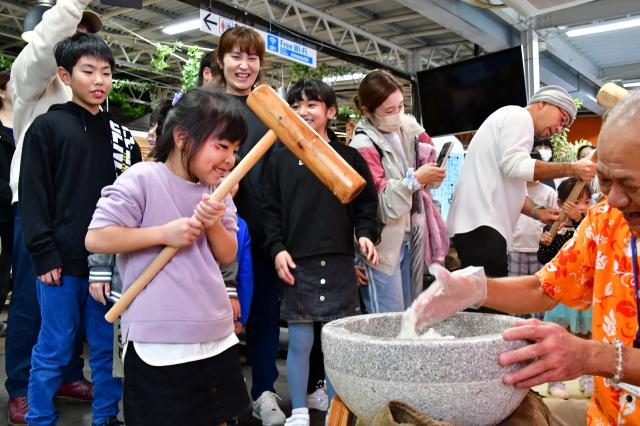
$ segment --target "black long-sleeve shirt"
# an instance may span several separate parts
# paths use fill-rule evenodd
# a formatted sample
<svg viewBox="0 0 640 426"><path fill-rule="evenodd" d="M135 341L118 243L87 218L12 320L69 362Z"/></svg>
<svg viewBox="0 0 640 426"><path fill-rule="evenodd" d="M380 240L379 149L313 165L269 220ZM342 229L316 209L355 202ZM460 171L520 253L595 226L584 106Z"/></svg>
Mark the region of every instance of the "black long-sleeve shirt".
<svg viewBox="0 0 640 426"><path fill-rule="evenodd" d="M275 149L265 169L264 198L262 213L266 239L266 247L272 259L280 250L287 250L294 259L325 254L354 255L354 232L356 237L367 237L376 244L380 236L381 225L377 216L378 198L368 166L357 150L342 144L333 136L330 146L366 180L366 187L350 204L342 204L320 180L296 157L287 149Z"/></svg>
<svg viewBox="0 0 640 426"><path fill-rule="evenodd" d="M247 223L251 237L253 252L257 254L267 255L263 251L264 241L265 237L261 209L264 193L263 187L264 175L264 167L275 148L271 147L265 154L251 169L247 174L240 182L239 189L234 199L239 214ZM265 134L269 130L246 105L247 96L233 96L244 105L244 116L247 122L248 134L247 138L238 151L239 157L244 157L257 143Z"/></svg>
<svg viewBox="0 0 640 426"><path fill-rule="evenodd" d="M94 115L77 103L69 102L65 104L53 105L48 112L36 118L26 133L23 147L19 185L19 195L25 243L33 261L36 274L40 275L60 266L66 275L88 276L87 252L84 242L87 230L103 187L113 183L116 177L114 165L124 161L131 162L131 155L139 155L139 150L134 154L132 145L127 145L123 152L116 152L115 145L124 145L122 129L109 121L109 113L101 112Z"/></svg>

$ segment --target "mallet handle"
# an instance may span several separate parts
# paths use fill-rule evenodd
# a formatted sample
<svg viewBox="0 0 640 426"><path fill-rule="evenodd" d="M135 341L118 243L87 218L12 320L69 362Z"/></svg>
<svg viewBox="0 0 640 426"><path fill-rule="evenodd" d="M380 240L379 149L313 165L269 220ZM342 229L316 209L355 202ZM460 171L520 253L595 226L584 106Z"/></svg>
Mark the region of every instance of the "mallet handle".
<svg viewBox="0 0 640 426"><path fill-rule="evenodd" d="M578 180L567 198L564 202L572 202L576 201L582 192L585 186L589 182L581 180ZM558 219L553 223L552 227L549 232L552 238L555 238L560 224L566 220L567 216L566 212L561 209ZM597 159L597 151L594 150L589 157L594 163Z"/></svg>
<svg viewBox="0 0 640 426"><path fill-rule="evenodd" d="M572 202L576 200L582 192L587 182L581 180L577 181L571 192L565 201ZM566 220L567 216L565 211L561 210L558 218L553 224L549 232L552 238L555 238L560 224Z"/></svg>
<svg viewBox="0 0 640 426"><path fill-rule="evenodd" d="M117 303L106 313L105 318L108 322L112 323L124 312L137 296L165 266L178 251L179 247L166 246L131 285L124 293ZM277 138L275 133L270 129L246 155L231 172L220 184L211 195L210 199L221 202L230 191L250 170L275 142Z"/></svg>

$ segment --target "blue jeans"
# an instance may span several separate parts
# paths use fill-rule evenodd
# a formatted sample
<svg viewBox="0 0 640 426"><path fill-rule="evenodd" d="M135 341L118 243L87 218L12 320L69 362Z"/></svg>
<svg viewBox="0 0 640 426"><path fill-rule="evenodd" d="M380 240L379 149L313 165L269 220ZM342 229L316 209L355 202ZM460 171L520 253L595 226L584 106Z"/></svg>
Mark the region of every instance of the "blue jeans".
<svg viewBox="0 0 640 426"><path fill-rule="evenodd" d="M361 295L366 309L368 313L374 313L397 312L404 311L411 303L411 291L410 260L409 247L407 242L403 242L398 262L393 271L390 275L384 273L377 269L365 266L368 281L368 285L360 287Z"/></svg>
<svg viewBox="0 0 640 426"><path fill-rule="evenodd" d="M118 414L118 403L122 395L122 380L112 377L113 327L104 318L109 306L100 305L89 295L87 278L67 275L63 275L60 286L47 285L37 280L37 294L41 309L42 323L37 342L32 353L32 366L28 391L29 411L25 417L30 426L54 425L59 418L52 400L61 383L63 367L69 363L73 353L74 343L80 327L84 324L89 345L89 357L94 387L94 399L92 407L93 423L101 423Z"/></svg>
<svg viewBox="0 0 640 426"><path fill-rule="evenodd" d="M32 350L37 341L41 323L40 309L36 293L36 276L30 255L26 248L22 231L21 217L18 204L14 204L14 247L12 260L13 287L11 300L8 312L8 324L5 345L6 345L5 366L7 377L5 385L10 398L26 397L31 366L31 356ZM74 354L71 358L71 362L64 368L63 377L63 383L68 383L83 379L82 339L79 337L76 342Z"/></svg>
<svg viewBox="0 0 640 426"><path fill-rule="evenodd" d="M251 362L252 376L251 397L255 402L264 391L275 391L274 385L278 377L276 362L279 348L279 289L281 282L275 270L273 262L264 256L255 249L252 255L254 274L254 288L250 314L246 331L249 357Z"/></svg>

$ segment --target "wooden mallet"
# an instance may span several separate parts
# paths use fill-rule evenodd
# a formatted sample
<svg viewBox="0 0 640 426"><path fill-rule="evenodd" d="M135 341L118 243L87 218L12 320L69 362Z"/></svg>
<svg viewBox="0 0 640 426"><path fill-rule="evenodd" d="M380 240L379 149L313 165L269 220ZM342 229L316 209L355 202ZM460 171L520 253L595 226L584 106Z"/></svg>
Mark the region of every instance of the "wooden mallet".
<svg viewBox="0 0 640 426"><path fill-rule="evenodd" d="M574 186L568 196L565 202L575 202L578 198L587 184L588 184L588 181L581 180L577 180ZM552 238L556 238L555 237L559 229L560 224L564 222L568 215L564 210L561 210L558 218L553 224L550 230L548 231ZM594 162L597 161L597 151L595 150L590 154L589 159Z"/></svg>
<svg viewBox="0 0 640 426"><path fill-rule="evenodd" d="M365 185L364 179L299 116L290 107L269 85L260 85L247 98L247 105L270 129L244 157L227 177L223 180L210 197L216 201L222 201L232 188L239 182L278 139L300 159L336 196L342 203L346 204L355 198ZM113 322L122 314L138 295L176 254L179 248L170 246L166 246L124 293L120 299L105 315L107 322Z"/></svg>
<svg viewBox="0 0 640 426"><path fill-rule="evenodd" d="M596 97L598 104L607 109L611 109L619 101L629 94L627 90L614 83L606 83L599 90ZM575 202L582 192L585 186L588 182L586 181L578 180L567 198L567 202ZM560 224L565 220L567 216L565 212L561 211L558 219L554 223L549 232L553 239L556 235ZM597 150L591 153L590 159L595 162L597 159Z"/></svg>

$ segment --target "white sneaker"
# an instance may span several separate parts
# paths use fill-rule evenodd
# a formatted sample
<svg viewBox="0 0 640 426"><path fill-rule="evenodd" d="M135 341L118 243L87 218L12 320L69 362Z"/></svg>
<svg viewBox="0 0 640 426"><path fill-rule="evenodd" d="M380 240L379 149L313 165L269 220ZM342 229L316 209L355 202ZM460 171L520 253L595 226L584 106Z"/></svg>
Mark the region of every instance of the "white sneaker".
<svg viewBox="0 0 640 426"><path fill-rule="evenodd" d="M262 426L280 426L285 424L286 416L279 407L277 401L280 397L273 392L265 390L257 400L253 402L253 409L252 416L262 421Z"/></svg>
<svg viewBox="0 0 640 426"><path fill-rule="evenodd" d="M291 417L286 419L285 426L310 426L310 417L309 412L307 407L300 408L294 409L293 408Z"/></svg>
<svg viewBox="0 0 640 426"><path fill-rule="evenodd" d="M327 411L329 403L328 396L323 387L317 389L312 393L307 395L306 402L306 406L310 409L321 411Z"/></svg>
<svg viewBox="0 0 640 426"><path fill-rule="evenodd" d="M570 399L570 395L567 390L565 382L553 382L549 383L548 387L548 391L551 396L567 400Z"/></svg>

